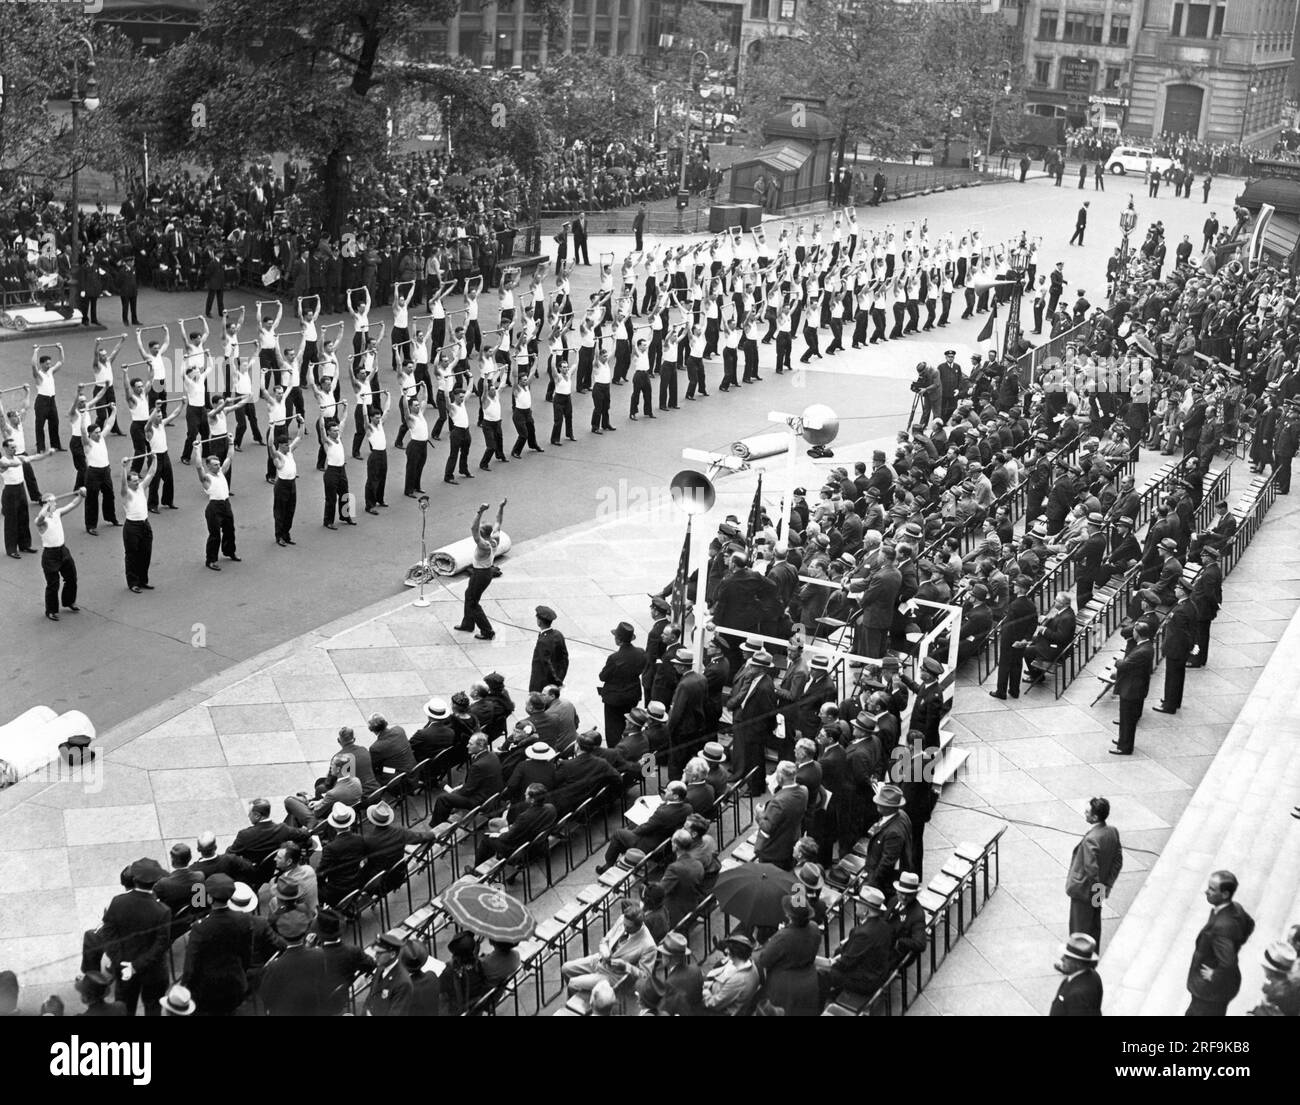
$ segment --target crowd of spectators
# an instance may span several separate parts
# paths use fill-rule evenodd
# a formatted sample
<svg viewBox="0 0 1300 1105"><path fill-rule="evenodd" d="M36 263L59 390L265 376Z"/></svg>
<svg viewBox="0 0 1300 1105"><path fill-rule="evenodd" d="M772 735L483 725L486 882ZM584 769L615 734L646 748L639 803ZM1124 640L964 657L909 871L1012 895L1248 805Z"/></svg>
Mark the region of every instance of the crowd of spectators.
<svg viewBox="0 0 1300 1105"><path fill-rule="evenodd" d="M376 307L385 305L394 281L418 280L417 301L440 280L481 276L488 287L496 286L499 262L515 259L518 249L539 248L535 220L542 211L603 210L664 198L676 192L677 179L648 143L614 142L601 153L578 141L556 157L534 197L521 169L508 161L472 167L456 156L428 152L400 155L384 173L352 182L367 201L351 212L337 237L308 216L302 193L316 184L292 162L281 171L256 163L234 177L181 170L159 177L124 200L116 211L102 203L81 215L78 279L81 309L88 322L97 322L100 296L121 296L124 322L134 322L133 298L142 284L168 290L223 291L242 284L293 297L318 294L327 313L342 310L345 289L366 286ZM34 301L51 308L66 303L71 273L70 204L57 202L51 187L21 180L0 205L0 284L6 306ZM706 144L694 144L688 166L688 186L697 193L712 184Z"/></svg>
<svg viewBox="0 0 1300 1105"><path fill-rule="evenodd" d="M1161 134L1157 136L1127 135L1108 130L1103 131L1086 126L1067 131L1067 152L1069 156L1088 160L1107 159L1117 147L1133 147L1154 150L1156 156L1170 159L1187 169L1218 175L1248 175L1255 162L1261 159L1296 160L1300 155L1280 139L1267 148L1243 143L1213 143L1176 135Z"/></svg>

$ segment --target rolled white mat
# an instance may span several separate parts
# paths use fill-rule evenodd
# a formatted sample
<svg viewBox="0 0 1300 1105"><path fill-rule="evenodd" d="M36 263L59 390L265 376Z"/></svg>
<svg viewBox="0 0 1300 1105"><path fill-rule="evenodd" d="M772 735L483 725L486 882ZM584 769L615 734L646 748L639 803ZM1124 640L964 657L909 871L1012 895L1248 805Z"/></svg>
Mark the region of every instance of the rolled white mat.
<svg viewBox="0 0 1300 1105"><path fill-rule="evenodd" d="M464 538L429 554L427 564L417 562L406 574L404 582L408 586L418 586L422 578L427 583L435 576L452 576L465 571L472 565L476 546L473 538ZM505 531L498 531L496 535L498 539L496 553L498 558L509 553L513 543Z"/></svg>
<svg viewBox="0 0 1300 1105"><path fill-rule="evenodd" d="M730 452L746 461L758 460L787 453L789 446L789 434L780 432L752 436L733 443Z"/></svg>
<svg viewBox="0 0 1300 1105"><path fill-rule="evenodd" d="M83 712L73 710L58 716L50 707L38 706L30 709L13 721L0 727L0 788L10 786L31 774L44 769L59 757L59 746L73 736L84 735L93 739L96 729Z"/></svg>

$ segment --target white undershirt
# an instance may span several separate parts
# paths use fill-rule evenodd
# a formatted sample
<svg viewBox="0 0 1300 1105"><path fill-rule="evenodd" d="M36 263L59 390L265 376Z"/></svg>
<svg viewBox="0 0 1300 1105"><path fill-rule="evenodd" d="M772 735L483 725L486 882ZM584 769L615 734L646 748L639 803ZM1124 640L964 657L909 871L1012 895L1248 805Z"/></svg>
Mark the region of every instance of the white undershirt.
<svg viewBox="0 0 1300 1105"><path fill-rule="evenodd" d="M46 519L45 527L41 534L43 548L58 548L64 546L65 538L61 516L57 514L51 514Z"/></svg>
<svg viewBox="0 0 1300 1105"><path fill-rule="evenodd" d="M229 497L229 488L228 483L224 475L218 474L209 477L209 481L205 489L210 502L226 501Z"/></svg>

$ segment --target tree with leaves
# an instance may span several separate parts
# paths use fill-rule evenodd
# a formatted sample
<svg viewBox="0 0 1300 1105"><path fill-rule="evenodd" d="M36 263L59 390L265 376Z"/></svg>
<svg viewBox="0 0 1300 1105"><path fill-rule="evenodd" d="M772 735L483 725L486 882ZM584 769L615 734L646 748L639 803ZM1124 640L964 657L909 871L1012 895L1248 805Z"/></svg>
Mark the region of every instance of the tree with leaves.
<svg viewBox="0 0 1300 1105"><path fill-rule="evenodd" d="M430 22L448 19L458 11L456 0L213 0L203 14L200 32L164 56L152 110L168 140L168 151L231 172L251 159L281 153L310 162L319 193L310 198L324 227L335 234L359 200L359 182L372 178L389 163L388 112L415 88L423 88L430 99L452 97L453 144L488 157L510 153L527 174L534 175L550 137L538 107L509 84L491 79L465 59L449 59L437 64L413 63L420 30ZM248 46L254 34L262 45Z"/></svg>
<svg viewBox="0 0 1300 1105"><path fill-rule="evenodd" d="M956 104L969 104L982 99L986 120L992 99L972 74L972 66L987 68L1003 60L1016 61L1001 17L983 15L969 5L902 4L889 0L855 0L850 6L835 0L805 0L803 35L765 39L759 59L746 69L743 122L753 131L792 98L804 97L819 104L828 118L843 128L848 143L867 142L881 154L894 155L943 130L945 114Z"/></svg>
<svg viewBox="0 0 1300 1105"><path fill-rule="evenodd" d="M129 167L133 154L116 105L122 95L131 95L140 68L125 40L81 11L51 4L5 5L0 6L0 75L3 79L3 95L0 99L0 205L6 205L20 179L59 184L90 165L109 172L120 172ZM96 53L95 78L102 107L96 111L79 110L75 135L68 103L76 69L81 73L84 94L89 56L79 38L88 37Z"/></svg>

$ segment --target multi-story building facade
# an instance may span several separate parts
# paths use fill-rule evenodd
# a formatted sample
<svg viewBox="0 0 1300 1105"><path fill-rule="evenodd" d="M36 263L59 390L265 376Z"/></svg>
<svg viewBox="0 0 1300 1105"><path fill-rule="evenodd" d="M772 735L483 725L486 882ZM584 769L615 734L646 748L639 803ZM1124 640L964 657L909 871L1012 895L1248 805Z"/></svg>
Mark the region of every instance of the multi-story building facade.
<svg viewBox="0 0 1300 1105"><path fill-rule="evenodd" d="M1021 0L1021 29L1024 39L1026 102L1031 111L1065 116L1072 124L1110 125L1138 135L1182 135L1214 143L1268 145L1280 132L1293 64L1298 0Z"/></svg>
<svg viewBox="0 0 1300 1105"><path fill-rule="evenodd" d="M1186 135L1213 143L1268 145L1280 134L1294 52L1298 0L1145 0L1134 50L1130 103L1130 128L1140 133Z"/></svg>
<svg viewBox="0 0 1300 1105"><path fill-rule="evenodd" d="M1064 116L1071 125L1108 123L1120 127L1124 126L1135 35L1135 14L1140 14L1143 0L1022 0L1021 10L1026 108L1034 113Z"/></svg>

